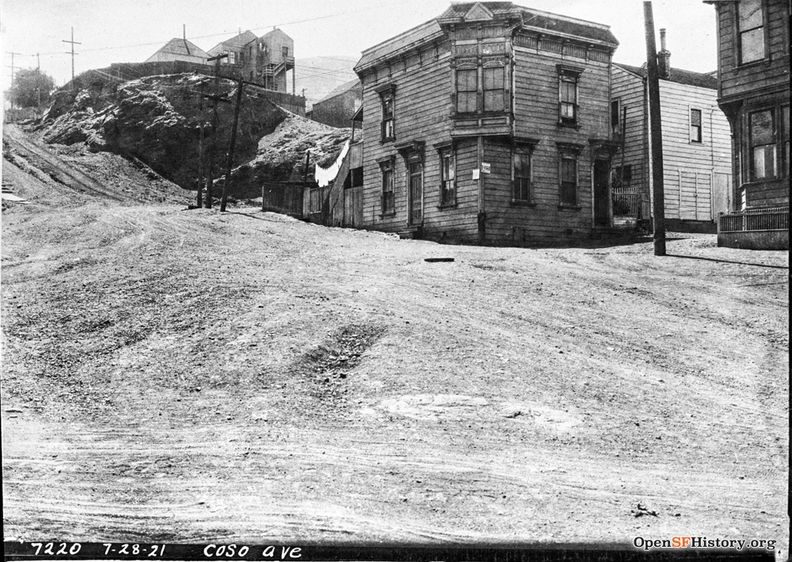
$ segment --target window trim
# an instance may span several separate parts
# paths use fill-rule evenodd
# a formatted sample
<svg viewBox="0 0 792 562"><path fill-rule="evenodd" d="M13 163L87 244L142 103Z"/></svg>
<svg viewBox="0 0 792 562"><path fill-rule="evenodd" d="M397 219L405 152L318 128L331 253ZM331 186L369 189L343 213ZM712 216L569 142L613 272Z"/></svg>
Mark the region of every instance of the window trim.
<svg viewBox="0 0 792 562"><path fill-rule="evenodd" d="M703 126L704 122L703 119L704 115L703 113L703 109L697 107L689 106L688 115L689 121L688 125L688 129L689 143L698 144L704 144L703 137ZM698 137L697 139L693 137L693 111L697 111L699 114Z"/></svg>

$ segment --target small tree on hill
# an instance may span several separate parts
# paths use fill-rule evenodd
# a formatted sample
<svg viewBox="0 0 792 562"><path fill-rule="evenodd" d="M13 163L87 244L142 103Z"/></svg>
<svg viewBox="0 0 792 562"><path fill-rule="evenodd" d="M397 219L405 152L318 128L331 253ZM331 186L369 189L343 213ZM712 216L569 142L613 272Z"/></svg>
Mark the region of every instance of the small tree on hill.
<svg viewBox="0 0 792 562"><path fill-rule="evenodd" d="M17 71L14 77L14 84L10 91L10 100L18 107L36 107L49 101L51 94L55 88L55 84L53 78L47 74L37 69L22 69Z"/></svg>

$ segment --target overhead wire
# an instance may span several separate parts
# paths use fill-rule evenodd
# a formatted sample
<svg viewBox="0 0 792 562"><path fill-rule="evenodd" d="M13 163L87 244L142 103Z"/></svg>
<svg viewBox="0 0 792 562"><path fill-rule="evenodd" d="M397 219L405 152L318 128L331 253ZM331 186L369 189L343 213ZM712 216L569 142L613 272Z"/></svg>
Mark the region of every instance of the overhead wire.
<svg viewBox="0 0 792 562"><path fill-rule="evenodd" d="M384 1L374 4L362 9L341 12L286 22L260 27L252 28L246 31L262 31L266 29L274 28L283 26L294 25L338 17L375 9L387 4L393 3L395 0L384 0ZM162 45L160 41L102 47L88 48L82 48L79 53L95 52L111 50L116 50L139 47ZM190 40L224 36L229 35L229 31L186 37L186 39ZM64 51L52 51L31 54L27 53L19 53L23 56L51 56L55 55L68 54Z"/></svg>

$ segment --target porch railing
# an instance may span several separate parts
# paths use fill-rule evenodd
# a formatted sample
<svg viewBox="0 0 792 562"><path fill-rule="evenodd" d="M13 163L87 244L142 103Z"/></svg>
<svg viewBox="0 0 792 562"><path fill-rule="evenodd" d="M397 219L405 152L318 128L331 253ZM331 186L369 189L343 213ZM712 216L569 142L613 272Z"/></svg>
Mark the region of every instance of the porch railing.
<svg viewBox="0 0 792 562"><path fill-rule="evenodd" d="M763 208L754 208L732 213L720 215L718 219L718 232L745 232L789 230L789 207L765 207Z"/></svg>
<svg viewBox="0 0 792 562"><path fill-rule="evenodd" d="M637 217L641 208L642 202L642 197L638 187L628 186L621 187L611 187L612 206L614 216L624 216Z"/></svg>

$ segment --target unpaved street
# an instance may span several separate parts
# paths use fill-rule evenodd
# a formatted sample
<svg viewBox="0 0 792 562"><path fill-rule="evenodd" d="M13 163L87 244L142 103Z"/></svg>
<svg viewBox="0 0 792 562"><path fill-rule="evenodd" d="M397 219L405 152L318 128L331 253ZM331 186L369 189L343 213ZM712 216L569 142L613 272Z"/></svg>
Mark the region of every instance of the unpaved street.
<svg viewBox="0 0 792 562"><path fill-rule="evenodd" d="M311 540L316 541L631 541L637 535L664 539L675 535L775 539L786 553L788 428L788 254L715 248L715 235L670 234L667 258L653 257L651 243L608 247L560 249L478 248L399 240L383 234L315 226L241 205L222 215L215 210L188 210L175 194L159 204L135 204L147 178L128 179L119 204L89 193L72 193L65 184L5 160L3 176L28 203L9 206L2 215L2 395L4 539L207 541ZM454 263L427 263L426 257L454 257ZM74 155L74 164L99 155Z"/></svg>

